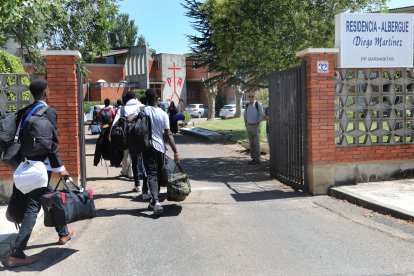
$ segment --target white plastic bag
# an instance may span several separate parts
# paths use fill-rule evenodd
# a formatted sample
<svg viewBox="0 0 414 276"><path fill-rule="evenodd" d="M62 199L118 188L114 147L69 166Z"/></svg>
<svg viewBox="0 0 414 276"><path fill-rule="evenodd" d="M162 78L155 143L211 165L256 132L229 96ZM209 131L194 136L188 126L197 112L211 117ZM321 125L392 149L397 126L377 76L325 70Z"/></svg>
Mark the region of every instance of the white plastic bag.
<svg viewBox="0 0 414 276"><path fill-rule="evenodd" d="M13 178L16 188L20 190L24 194L28 193L38 188L47 187L48 183L48 174L45 166L43 162L39 161L26 160L26 161L21 162L13 174Z"/></svg>

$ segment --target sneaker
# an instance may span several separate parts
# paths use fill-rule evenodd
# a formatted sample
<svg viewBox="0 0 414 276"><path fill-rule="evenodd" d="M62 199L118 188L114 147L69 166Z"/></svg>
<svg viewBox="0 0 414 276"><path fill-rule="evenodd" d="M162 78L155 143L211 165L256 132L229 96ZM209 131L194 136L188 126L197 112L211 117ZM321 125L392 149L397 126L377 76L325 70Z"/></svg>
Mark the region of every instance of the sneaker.
<svg viewBox="0 0 414 276"><path fill-rule="evenodd" d="M159 201L155 201L154 203L152 202L150 202L148 208L153 210L154 211L154 215L161 215L163 212L163 208L161 204L160 205Z"/></svg>
<svg viewBox="0 0 414 276"><path fill-rule="evenodd" d="M60 237L58 241L58 244L63 245L67 243L72 237L74 233L74 229L73 228L69 228L68 230L69 234L66 236Z"/></svg>
<svg viewBox="0 0 414 276"><path fill-rule="evenodd" d="M134 192L140 192L141 190L141 186L137 185L139 186L134 186L133 191Z"/></svg>
<svg viewBox="0 0 414 276"><path fill-rule="evenodd" d="M26 256L25 254L25 258L18 258L10 256L7 258L6 263L7 267L13 268L14 267L29 265L34 263L38 261L39 259L35 256Z"/></svg>
<svg viewBox="0 0 414 276"><path fill-rule="evenodd" d="M150 200L151 198L151 194L147 193L143 193L142 196L142 200Z"/></svg>

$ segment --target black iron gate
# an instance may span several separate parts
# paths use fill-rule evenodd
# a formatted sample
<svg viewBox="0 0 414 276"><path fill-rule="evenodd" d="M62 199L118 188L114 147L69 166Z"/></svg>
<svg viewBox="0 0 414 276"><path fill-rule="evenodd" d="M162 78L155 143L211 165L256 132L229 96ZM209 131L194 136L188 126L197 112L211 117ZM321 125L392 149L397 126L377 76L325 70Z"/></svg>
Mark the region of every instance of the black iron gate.
<svg viewBox="0 0 414 276"><path fill-rule="evenodd" d="M300 66L272 74L269 79L270 126L270 175L283 183L291 186L296 189L307 191L306 156L306 91L305 87L306 77L306 64L302 63Z"/></svg>
<svg viewBox="0 0 414 276"><path fill-rule="evenodd" d="M87 183L86 182L87 177L86 176L86 167L85 134L85 129L83 99L83 79L80 65L78 63L77 67L77 71L78 93L78 135L79 139L80 161L80 176L79 180L83 187L86 187Z"/></svg>

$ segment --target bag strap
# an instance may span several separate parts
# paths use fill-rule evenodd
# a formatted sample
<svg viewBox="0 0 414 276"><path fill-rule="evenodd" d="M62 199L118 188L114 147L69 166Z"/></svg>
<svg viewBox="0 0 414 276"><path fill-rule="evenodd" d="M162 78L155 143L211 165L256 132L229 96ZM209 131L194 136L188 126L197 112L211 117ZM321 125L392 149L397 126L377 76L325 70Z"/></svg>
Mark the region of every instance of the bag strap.
<svg viewBox="0 0 414 276"><path fill-rule="evenodd" d="M60 178L54 190L56 192L58 188L60 183L62 182L66 189L70 192L72 191L68 188L67 181L69 181L77 190L81 191L81 188L77 185L74 183L72 178L68 178L65 182L63 178Z"/></svg>
<svg viewBox="0 0 414 276"><path fill-rule="evenodd" d="M125 110L124 106L121 106L120 117L126 117L125 114Z"/></svg>
<svg viewBox="0 0 414 276"><path fill-rule="evenodd" d="M175 160L174 161L177 169L178 166L178 168L181 173L184 173L184 171L181 166L180 163Z"/></svg>
<svg viewBox="0 0 414 276"><path fill-rule="evenodd" d="M44 113L50 106L47 105L45 106L41 109L35 113L35 115L40 116L42 116Z"/></svg>
<svg viewBox="0 0 414 276"><path fill-rule="evenodd" d="M41 107L45 105L43 103L39 103L41 104L36 105L30 112L23 121L21 125L21 127L22 129L28 119L32 116L35 111Z"/></svg>

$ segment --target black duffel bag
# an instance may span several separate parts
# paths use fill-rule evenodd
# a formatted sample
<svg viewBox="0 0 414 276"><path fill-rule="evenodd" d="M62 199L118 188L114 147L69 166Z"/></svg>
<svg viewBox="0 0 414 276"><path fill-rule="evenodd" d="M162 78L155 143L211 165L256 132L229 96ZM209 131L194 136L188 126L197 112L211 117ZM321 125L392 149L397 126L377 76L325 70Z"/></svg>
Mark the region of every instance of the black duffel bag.
<svg viewBox="0 0 414 276"><path fill-rule="evenodd" d="M69 223L85 219L90 219L96 216L96 211L93 199L93 193L91 189L84 190L84 189L76 185L73 181L69 179L72 185L68 185L63 179L60 179L53 193L43 195L41 198L41 202L44 212L44 225L48 227L63 226ZM61 190L57 190L61 181L65 187Z"/></svg>

